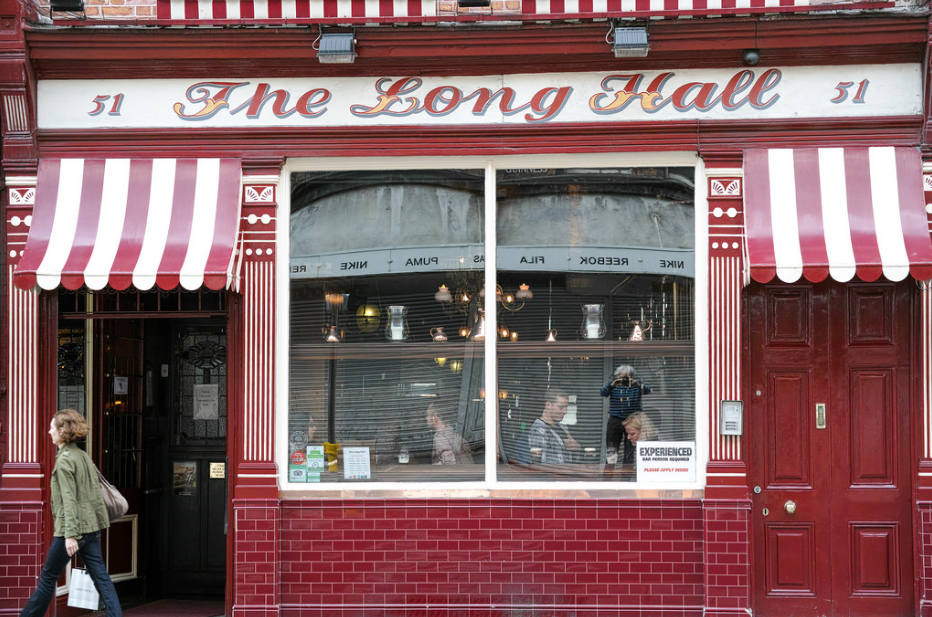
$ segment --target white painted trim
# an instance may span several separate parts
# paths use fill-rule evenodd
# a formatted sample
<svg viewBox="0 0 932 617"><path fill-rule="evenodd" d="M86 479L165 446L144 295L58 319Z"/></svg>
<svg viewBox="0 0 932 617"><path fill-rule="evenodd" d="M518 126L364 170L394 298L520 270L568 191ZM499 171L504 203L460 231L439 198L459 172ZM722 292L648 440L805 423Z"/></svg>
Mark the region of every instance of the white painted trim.
<svg viewBox="0 0 932 617"><path fill-rule="evenodd" d="M8 176L6 179L6 185L8 188L19 187L35 187L37 183L37 176Z"/></svg>
<svg viewBox="0 0 932 617"><path fill-rule="evenodd" d="M504 492L546 491L563 496L580 492L685 490L702 492L706 482L706 469L709 458L709 414L706 408L709 399L708 338L708 279L708 181L702 160L695 151L603 154L516 155L480 157L313 157L288 159L282 169L278 203L279 213L291 213L291 173L305 171L317 171L390 169L485 169L488 174L503 168L534 168L686 166L695 168L696 230L695 340L696 388L696 481L691 483L651 483L622 482L610 484L598 481L564 481L530 482L494 481L498 463L494 448L486 448L486 480L474 482L369 482L357 484L343 482L287 483L288 459L287 455L289 400L290 282L289 259L277 259L276 271L275 339L280 342L275 349L275 447L272 457L279 470L278 485L283 494L341 492L344 497L362 497L380 492L402 493L407 497L443 495L456 498L487 497ZM290 255L290 224L281 224L276 231L276 251L279 256ZM490 361L486 366L486 391L497 391L497 373L489 377ZM485 354L496 348L486 337ZM486 272L486 284L494 284L494 269L491 277ZM290 216L278 215L279 221L290 221ZM241 476L239 477L274 477L269 475ZM490 412L486 410L487 432Z"/></svg>

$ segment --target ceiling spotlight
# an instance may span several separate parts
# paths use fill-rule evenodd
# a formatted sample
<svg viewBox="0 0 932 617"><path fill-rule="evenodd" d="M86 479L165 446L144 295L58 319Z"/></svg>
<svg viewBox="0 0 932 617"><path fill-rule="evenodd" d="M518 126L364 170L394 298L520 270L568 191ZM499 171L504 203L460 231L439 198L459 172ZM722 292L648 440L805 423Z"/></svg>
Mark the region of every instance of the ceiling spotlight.
<svg viewBox="0 0 932 617"><path fill-rule="evenodd" d="M747 49L743 51L743 58L744 62L748 65L753 66L758 64L760 60L760 51L757 49Z"/></svg>
<svg viewBox="0 0 932 617"><path fill-rule="evenodd" d="M357 55L355 51L355 46L356 42L354 33L336 33L322 32L318 40L319 44L317 48L317 56L320 63L353 63Z"/></svg>
<svg viewBox="0 0 932 617"><path fill-rule="evenodd" d="M648 37L646 28L642 27L616 27L614 30L614 38L612 42L612 48L616 57L647 57L649 50Z"/></svg>

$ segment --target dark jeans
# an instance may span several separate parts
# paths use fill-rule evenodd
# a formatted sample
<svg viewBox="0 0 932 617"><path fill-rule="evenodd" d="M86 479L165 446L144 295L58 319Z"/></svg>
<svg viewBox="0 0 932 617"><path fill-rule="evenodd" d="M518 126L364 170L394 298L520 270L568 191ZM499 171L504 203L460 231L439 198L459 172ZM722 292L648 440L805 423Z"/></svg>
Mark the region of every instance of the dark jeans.
<svg viewBox="0 0 932 617"><path fill-rule="evenodd" d="M606 446L615 448L620 463L632 463L634 458L635 450L634 446L629 440L624 427L622 423L624 420L615 416L609 416L606 432Z"/></svg>
<svg viewBox="0 0 932 617"><path fill-rule="evenodd" d="M19 617L41 617L45 614L50 603L54 598L59 577L71 560L65 547L65 537L54 537L39 577L37 588L21 612ZM103 560L100 543L100 531L83 535L78 541L81 558L99 593L106 609L106 617L123 617L118 597Z"/></svg>

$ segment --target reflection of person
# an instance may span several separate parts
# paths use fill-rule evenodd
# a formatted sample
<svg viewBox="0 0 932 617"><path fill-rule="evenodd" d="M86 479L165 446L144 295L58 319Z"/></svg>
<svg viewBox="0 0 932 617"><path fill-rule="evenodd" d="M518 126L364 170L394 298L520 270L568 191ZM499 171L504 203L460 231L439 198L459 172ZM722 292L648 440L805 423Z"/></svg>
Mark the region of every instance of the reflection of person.
<svg viewBox="0 0 932 617"><path fill-rule="evenodd" d="M623 424L628 439L632 445L630 455L626 452L623 464L634 464L636 460L637 445L638 441L649 441L657 439L657 431L653 423L645 413L641 412L633 412L624 420Z"/></svg>
<svg viewBox="0 0 932 617"><path fill-rule="evenodd" d="M426 420L430 429L434 431L432 463L437 465L473 464L473 459L469 445L456 431L442 419L433 402L427 407Z"/></svg>
<svg viewBox="0 0 932 617"><path fill-rule="evenodd" d="M651 393L651 388L639 380L635 368L629 365L620 365L615 369L612 381L601 388L600 392L601 396L610 398L609 407L609 417L606 430L606 445L608 449L613 449L617 452L620 444L624 439L624 453L619 453L626 461L634 450L631 442L626 436L623 422L631 413L642 411L642 395Z"/></svg>
<svg viewBox="0 0 932 617"><path fill-rule="evenodd" d="M541 415L532 425L529 430L529 447L532 453L536 453L537 448L540 452L540 462L547 464L561 464L571 462L572 458L571 452L580 450L580 446L562 423L567 411L568 397L562 389L556 388L550 388L545 392L543 410ZM536 463L536 456L532 455L531 460Z"/></svg>
<svg viewBox="0 0 932 617"><path fill-rule="evenodd" d="M100 542L100 530L110 527L109 519L103 499L95 465L87 454L74 443L88 434L88 427L83 416L71 409L56 412L50 424L49 435L58 449L51 479L51 506L54 524L53 538L36 589L20 613L21 617L42 617L56 593L57 581L74 554L79 554L104 603L107 617L121 617L122 613L117 594L103 561Z"/></svg>

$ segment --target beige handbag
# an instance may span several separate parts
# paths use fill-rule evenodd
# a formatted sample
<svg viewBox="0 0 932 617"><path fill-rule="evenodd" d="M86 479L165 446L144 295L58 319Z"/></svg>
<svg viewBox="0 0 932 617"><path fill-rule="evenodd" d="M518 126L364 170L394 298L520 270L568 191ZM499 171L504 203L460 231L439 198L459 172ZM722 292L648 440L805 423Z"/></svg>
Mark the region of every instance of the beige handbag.
<svg viewBox="0 0 932 617"><path fill-rule="evenodd" d="M124 496L113 486L108 482L98 468L97 470L103 499L111 522L116 519L124 515L128 510L128 503Z"/></svg>

